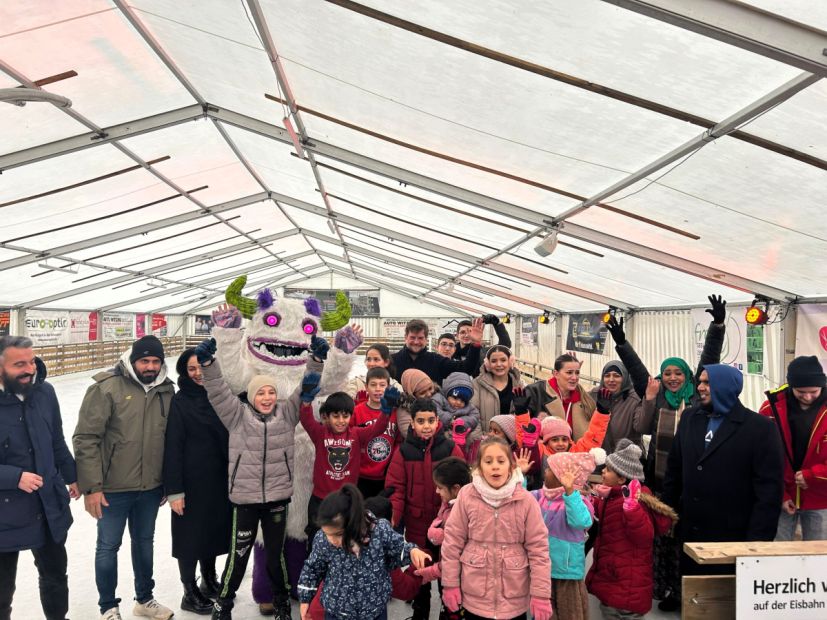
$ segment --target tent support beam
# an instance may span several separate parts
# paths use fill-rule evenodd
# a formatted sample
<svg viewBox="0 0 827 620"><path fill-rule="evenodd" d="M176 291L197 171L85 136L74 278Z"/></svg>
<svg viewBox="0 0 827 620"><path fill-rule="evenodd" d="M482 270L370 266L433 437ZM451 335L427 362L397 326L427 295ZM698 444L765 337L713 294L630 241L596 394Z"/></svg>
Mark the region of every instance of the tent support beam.
<svg viewBox="0 0 827 620"><path fill-rule="evenodd" d="M645 0L602 0L608 3L740 48L827 78L827 57L823 54L827 46L827 32L806 25L745 3L729 0Z"/></svg>
<svg viewBox="0 0 827 620"><path fill-rule="evenodd" d="M720 122L713 127L633 173L555 217L552 221L556 223L566 220L612 196L618 192L644 179L674 162L692 153L719 138L728 135L744 123L753 119L764 112L785 101L820 80L822 77L808 73L803 73Z"/></svg>

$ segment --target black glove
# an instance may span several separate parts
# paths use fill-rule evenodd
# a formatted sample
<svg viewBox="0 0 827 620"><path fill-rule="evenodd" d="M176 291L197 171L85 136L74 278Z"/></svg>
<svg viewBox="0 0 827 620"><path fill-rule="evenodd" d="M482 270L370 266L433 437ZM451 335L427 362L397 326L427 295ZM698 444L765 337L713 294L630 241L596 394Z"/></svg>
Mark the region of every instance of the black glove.
<svg viewBox="0 0 827 620"><path fill-rule="evenodd" d="M525 388L521 387L515 387L512 391L512 400L515 414L520 415L518 414L530 413L529 406L530 396L525 392Z"/></svg>
<svg viewBox="0 0 827 620"><path fill-rule="evenodd" d="M204 340L196 346L195 353L198 363L202 365L214 360L214 355L217 350L215 338L210 338Z"/></svg>
<svg viewBox="0 0 827 620"><path fill-rule="evenodd" d="M626 342L626 338L624 328L623 330L624 320L621 316L619 323L615 316L612 314L606 324L608 330L611 334L616 345L621 345Z"/></svg>
<svg viewBox="0 0 827 620"><path fill-rule="evenodd" d="M498 317L492 314L486 314L482 316L483 324L489 324L494 326L498 325L500 321Z"/></svg>
<svg viewBox="0 0 827 620"><path fill-rule="evenodd" d="M310 349L312 356L321 361L325 360L329 351L330 347L325 339L314 335L311 340Z"/></svg>
<svg viewBox="0 0 827 620"><path fill-rule="evenodd" d="M708 299L712 307L711 309L706 309L705 311L711 314L714 323L719 324L724 324L726 317L726 301L722 299L722 296L710 295Z"/></svg>
<svg viewBox="0 0 827 620"><path fill-rule="evenodd" d="M300 400L305 403L312 403L316 396L320 392L320 388L319 384L322 376L318 373L308 373L303 378L301 387Z"/></svg>
<svg viewBox="0 0 827 620"><path fill-rule="evenodd" d="M596 408L599 413L604 414L610 414L612 403L612 392L606 388L601 388L597 394Z"/></svg>
<svg viewBox="0 0 827 620"><path fill-rule="evenodd" d="M392 386L388 386L385 390L383 395L380 400L380 409L383 414L390 415L394 409L398 406L401 396L400 391L396 388Z"/></svg>

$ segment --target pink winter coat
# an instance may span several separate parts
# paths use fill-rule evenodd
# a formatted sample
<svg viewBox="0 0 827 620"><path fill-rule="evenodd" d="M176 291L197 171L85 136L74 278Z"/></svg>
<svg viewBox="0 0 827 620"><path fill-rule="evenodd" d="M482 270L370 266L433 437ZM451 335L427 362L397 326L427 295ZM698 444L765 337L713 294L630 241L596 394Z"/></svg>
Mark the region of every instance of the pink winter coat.
<svg viewBox="0 0 827 620"><path fill-rule="evenodd" d="M490 618L513 618L527 612L531 596L547 600L551 598L550 565L547 532L537 501L521 486L517 486L513 494L496 509L485 502L473 484L468 484L461 489L446 523L441 553L442 587L461 587L462 606L471 613Z"/></svg>

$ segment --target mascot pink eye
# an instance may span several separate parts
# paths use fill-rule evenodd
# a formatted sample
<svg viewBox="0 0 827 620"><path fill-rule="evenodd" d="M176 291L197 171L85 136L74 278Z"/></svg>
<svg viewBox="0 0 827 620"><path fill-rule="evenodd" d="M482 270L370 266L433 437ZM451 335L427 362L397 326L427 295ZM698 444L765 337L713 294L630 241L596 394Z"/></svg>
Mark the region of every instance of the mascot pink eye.
<svg viewBox="0 0 827 620"><path fill-rule="evenodd" d="M303 330L306 334L311 335L316 333L317 329L316 323L310 320L305 320L303 323Z"/></svg>
<svg viewBox="0 0 827 620"><path fill-rule="evenodd" d="M274 327L278 326L281 321L281 317L277 313L271 312L273 313L268 313L264 315L263 320L265 324L270 327Z"/></svg>

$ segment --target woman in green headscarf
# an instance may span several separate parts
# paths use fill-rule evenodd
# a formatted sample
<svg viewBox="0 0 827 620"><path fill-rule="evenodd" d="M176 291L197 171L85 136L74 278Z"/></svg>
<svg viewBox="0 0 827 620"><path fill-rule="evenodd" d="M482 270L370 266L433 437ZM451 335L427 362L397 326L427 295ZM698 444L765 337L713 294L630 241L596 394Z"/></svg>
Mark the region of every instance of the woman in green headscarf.
<svg viewBox="0 0 827 620"><path fill-rule="evenodd" d="M705 310L711 314L713 319L707 332L698 367L694 373L683 359L671 356L662 362L659 376L653 379L625 336L622 319L618 322L613 316L606 324L616 344L616 351L628 370L636 392L643 401L643 419L640 427L647 429L643 433L651 435L644 468L647 486L659 495L662 488L668 454L671 448L681 414L697 400L697 378L705 365L719 363L725 335L726 303L720 296L708 296L712 308ZM678 570L679 551L673 540L661 537L656 541L655 554L655 598L662 598L659 608L664 611L678 609L680 604L680 576Z"/></svg>

